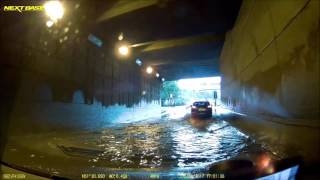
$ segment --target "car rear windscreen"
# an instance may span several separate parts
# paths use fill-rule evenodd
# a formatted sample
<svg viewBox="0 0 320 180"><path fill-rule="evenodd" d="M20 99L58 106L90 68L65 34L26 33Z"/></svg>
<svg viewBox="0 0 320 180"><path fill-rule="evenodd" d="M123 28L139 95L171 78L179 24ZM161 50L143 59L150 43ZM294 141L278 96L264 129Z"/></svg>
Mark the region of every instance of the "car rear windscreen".
<svg viewBox="0 0 320 180"><path fill-rule="evenodd" d="M209 102L194 102L193 105L196 106L208 106L209 104Z"/></svg>

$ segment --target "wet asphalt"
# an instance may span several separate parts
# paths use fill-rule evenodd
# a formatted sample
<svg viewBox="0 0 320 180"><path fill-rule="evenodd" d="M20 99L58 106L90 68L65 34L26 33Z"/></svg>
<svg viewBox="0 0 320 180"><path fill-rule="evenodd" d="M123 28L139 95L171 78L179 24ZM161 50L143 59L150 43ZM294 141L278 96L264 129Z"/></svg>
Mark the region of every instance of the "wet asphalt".
<svg viewBox="0 0 320 180"><path fill-rule="evenodd" d="M132 174L146 172L157 173L202 171L212 164L229 159L240 158L238 157L247 158L254 153L266 151L254 142L254 140L231 125L217 115L210 118L191 118L187 108L181 107L169 111L160 118L153 119L123 124L112 124L102 129L96 131L53 133L12 138L8 143L4 160L7 162L36 170L66 177L72 177L77 178L83 176L83 174L95 172L131 172Z"/></svg>

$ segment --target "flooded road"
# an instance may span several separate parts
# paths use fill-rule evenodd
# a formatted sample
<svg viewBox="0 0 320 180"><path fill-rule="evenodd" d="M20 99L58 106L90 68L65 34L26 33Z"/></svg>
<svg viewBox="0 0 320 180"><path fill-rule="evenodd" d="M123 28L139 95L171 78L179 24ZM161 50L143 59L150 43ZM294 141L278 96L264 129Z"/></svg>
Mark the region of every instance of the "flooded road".
<svg viewBox="0 0 320 180"><path fill-rule="evenodd" d="M159 121L144 122L137 124L133 124L111 127L103 130L95 135L83 137L84 143L101 149L103 152L96 157L89 160L92 164L101 163L105 163L107 167L119 168L123 167L128 168L166 168L201 167L219 161L230 158L236 155L245 147L248 140L246 136L233 127L222 121L194 119L184 120L173 120L163 119Z"/></svg>
<svg viewBox="0 0 320 180"><path fill-rule="evenodd" d="M10 142L16 142L8 145L7 156L7 161L27 167L66 176L78 176L83 172L118 170L128 170L134 171L138 170L157 171L171 171L203 169L210 164L232 158L237 156L253 143L250 138L223 120L218 120L214 118L208 119L192 119L187 113L183 113L177 109L163 116L161 119L152 119L138 122L122 124L112 124L98 131L91 132L69 133L59 133L40 136L27 136L22 139L14 139Z"/></svg>

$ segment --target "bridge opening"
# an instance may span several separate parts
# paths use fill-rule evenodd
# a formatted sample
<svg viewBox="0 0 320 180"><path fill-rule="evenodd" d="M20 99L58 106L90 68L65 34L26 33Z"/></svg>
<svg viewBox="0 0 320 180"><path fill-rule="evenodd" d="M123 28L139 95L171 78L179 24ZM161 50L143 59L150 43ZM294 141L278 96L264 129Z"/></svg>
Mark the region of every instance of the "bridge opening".
<svg viewBox="0 0 320 180"><path fill-rule="evenodd" d="M177 81L168 81L164 82L160 91L161 95L161 100L162 106L170 106L189 105L196 101L208 101L214 103L215 101L220 102L221 92L220 85L221 79L219 75L215 77L193 78L175 80Z"/></svg>

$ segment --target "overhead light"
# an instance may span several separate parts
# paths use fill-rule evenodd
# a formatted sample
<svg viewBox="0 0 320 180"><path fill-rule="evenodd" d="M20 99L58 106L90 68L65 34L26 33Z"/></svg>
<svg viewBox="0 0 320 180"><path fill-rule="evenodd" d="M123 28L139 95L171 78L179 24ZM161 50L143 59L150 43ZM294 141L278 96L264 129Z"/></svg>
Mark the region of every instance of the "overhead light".
<svg viewBox="0 0 320 180"><path fill-rule="evenodd" d="M136 59L136 61L135 61L137 65L141 66L142 65L142 61L140 59Z"/></svg>
<svg viewBox="0 0 320 180"><path fill-rule="evenodd" d="M44 4L44 8L47 15L52 21L56 22L57 20L62 18L64 14L64 9L62 3L59 1L49 1Z"/></svg>
<svg viewBox="0 0 320 180"><path fill-rule="evenodd" d="M149 75L150 74L153 72L153 68L150 66L149 65L146 69L146 71Z"/></svg>
<svg viewBox="0 0 320 180"><path fill-rule="evenodd" d="M162 80L163 83L165 80L165 78L160 79Z"/></svg>
<svg viewBox="0 0 320 180"><path fill-rule="evenodd" d="M157 79L160 75L159 73L156 73L156 74Z"/></svg>
<svg viewBox="0 0 320 180"><path fill-rule="evenodd" d="M120 46L118 49L118 53L119 51L120 55L127 56L129 54L129 50L128 46L124 45Z"/></svg>

